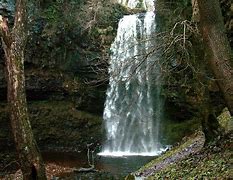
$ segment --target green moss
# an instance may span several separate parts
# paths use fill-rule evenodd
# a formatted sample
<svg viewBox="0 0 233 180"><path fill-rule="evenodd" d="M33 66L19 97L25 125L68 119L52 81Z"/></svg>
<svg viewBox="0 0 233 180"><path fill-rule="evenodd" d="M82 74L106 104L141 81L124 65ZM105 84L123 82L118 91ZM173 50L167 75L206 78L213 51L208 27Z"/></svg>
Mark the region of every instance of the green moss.
<svg viewBox="0 0 233 180"><path fill-rule="evenodd" d="M174 163L167 163L162 169L158 170L151 175L147 176L145 179L153 180L156 179L228 179L233 177L233 173L231 170L233 159L232 149L233 137L232 131L218 138L203 147L201 146L188 156L178 160ZM203 133L200 131L187 138L183 139L183 143L173 148L141 168L134 174L142 174L149 169L153 170L158 164L164 161L168 160L172 158L177 154L182 155L182 152L188 148L193 146L193 144L204 140ZM204 144L204 142L199 145Z"/></svg>
<svg viewBox="0 0 233 180"><path fill-rule="evenodd" d="M226 107L225 109L223 109L222 113L217 117L219 118L217 118L221 127L227 132L231 130L233 130L233 117L231 117L230 113Z"/></svg>
<svg viewBox="0 0 233 180"><path fill-rule="evenodd" d="M155 164L156 164L163 161L168 158L170 158L174 155L180 152L189 146L193 144L198 140L203 140L203 133L199 131L198 132L189 137L188 140L186 137L183 141L183 143L180 143L182 144L174 147L170 150L159 156L155 159L150 162L138 170L136 173L138 173L142 172L147 169L155 166Z"/></svg>
<svg viewBox="0 0 233 180"><path fill-rule="evenodd" d="M55 117L60 115L64 117L67 115L72 116L72 118L76 118L78 120L76 121L85 120L91 120L95 123L98 122L98 123L102 121L102 118L98 116L82 111L77 110L75 106L76 105L71 102L67 101L38 101L34 102L29 102L29 109L32 110L41 111L42 114L43 112L47 115L46 111L50 113L47 117L49 118L54 117L54 121L58 121L55 118ZM67 119L67 118L68 117L64 118Z"/></svg>
<svg viewBox="0 0 233 180"><path fill-rule="evenodd" d="M53 101L44 101L28 102L28 106L30 117L31 123L35 137L40 147L46 149L51 147L60 148L66 147L68 148L81 150L86 149L86 143L95 143L100 141L102 137L102 117L91 114L77 109L75 104L70 101ZM8 147L10 141L13 145L13 139L11 139L10 124L8 113L6 106L2 105L0 106L6 108L0 108L0 139L2 144L6 144L4 148Z"/></svg>
<svg viewBox="0 0 233 180"><path fill-rule="evenodd" d="M189 157L183 160L171 165L151 176L147 179L162 179L166 178L171 179L227 179L232 177L231 164L233 161L232 151L230 145L232 142L232 138L228 139L223 138L220 140L220 144L216 143L215 142L212 146L208 146L201 151L197 154Z"/></svg>
<svg viewBox="0 0 233 180"><path fill-rule="evenodd" d="M47 143L52 145L56 144L59 146L63 146L78 147L81 149L86 147L85 143L92 142L99 141L102 134L101 133L102 118L98 116L93 115L86 112L78 111L75 106L72 102L60 101L43 101L39 102L34 102L29 104L29 109L30 111L32 124L36 138L38 139L40 144L44 144L47 140Z"/></svg>
<svg viewBox="0 0 233 180"><path fill-rule="evenodd" d="M162 143L165 144L174 144L174 143L179 141L185 136L189 135L193 133L197 130L200 129L201 123L200 125L200 121L198 118L194 118L192 119L179 122L172 120L168 120L164 121L162 126L161 129L164 138L162 139Z"/></svg>
<svg viewBox="0 0 233 180"><path fill-rule="evenodd" d="M130 174L126 176L125 179L126 180L135 180L135 177L132 175Z"/></svg>

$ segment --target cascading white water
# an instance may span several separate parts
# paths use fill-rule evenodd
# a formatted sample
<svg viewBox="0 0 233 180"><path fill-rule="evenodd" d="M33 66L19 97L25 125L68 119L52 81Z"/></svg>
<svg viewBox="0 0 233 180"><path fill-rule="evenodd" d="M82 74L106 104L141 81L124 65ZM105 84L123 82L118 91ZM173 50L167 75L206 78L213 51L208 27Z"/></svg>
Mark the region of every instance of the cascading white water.
<svg viewBox="0 0 233 180"><path fill-rule="evenodd" d="M118 0L119 3L132 9L135 8L139 7L140 8L144 8L146 10L150 11L154 10L154 1L152 0L142 0L144 1L136 0Z"/></svg>
<svg viewBox="0 0 233 180"><path fill-rule="evenodd" d="M154 34L156 26L155 21L155 14L152 12L148 12L144 14L128 15L123 17L120 21L118 27L117 35L114 42L111 47L112 54L109 71L110 77L110 86L107 91L107 98L105 104L104 115L107 137L107 141L100 155L120 156L135 155L140 155L151 156L159 154L162 150L159 140L159 130L162 108L162 101L160 97L160 84L158 76L159 72L159 68L154 65L157 58L156 55L148 55L155 44L154 40L150 37ZM130 6L135 7L136 1L127 1ZM152 88L153 81L157 81L157 85Z"/></svg>

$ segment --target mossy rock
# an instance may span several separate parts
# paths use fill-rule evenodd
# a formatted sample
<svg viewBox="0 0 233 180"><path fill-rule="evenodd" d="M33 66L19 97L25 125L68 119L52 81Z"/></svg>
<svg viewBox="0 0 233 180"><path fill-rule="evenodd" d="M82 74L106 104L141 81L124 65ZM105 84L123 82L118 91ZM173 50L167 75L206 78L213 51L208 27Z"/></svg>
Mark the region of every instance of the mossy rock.
<svg viewBox="0 0 233 180"><path fill-rule="evenodd" d="M226 108L224 108L222 112L217 118L220 125L225 131L226 132L232 131L233 129L233 118L230 114L229 110Z"/></svg>

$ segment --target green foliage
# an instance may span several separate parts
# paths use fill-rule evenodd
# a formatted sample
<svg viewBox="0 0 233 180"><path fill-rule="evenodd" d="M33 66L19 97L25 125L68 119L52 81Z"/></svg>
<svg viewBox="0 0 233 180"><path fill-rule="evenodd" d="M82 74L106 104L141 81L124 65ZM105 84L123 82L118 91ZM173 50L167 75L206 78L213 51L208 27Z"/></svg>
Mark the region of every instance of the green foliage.
<svg viewBox="0 0 233 180"><path fill-rule="evenodd" d="M47 8L42 11L41 18L43 18L46 22L46 24L43 31L43 36L45 36L49 37L58 35L62 33L63 32L68 32L73 30L75 26L80 26L77 19L77 12L79 12L81 8L80 7L80 3L78 3L74 1L67 3L66 1L60 0L56 0L56 1L50 4Z"/></svg>
<svg viewBox="0 0 233 180"><path fill-rule="evenodd" d="M180 141L183 137L195 132L201 125L200 120L196 118L192 118L194 119L182 121L178 122L173 120L164 120L164 122L162 122L163 126L161 128L161 132L165 138L162 139L162 143L165 144L173 144L176 142Z"/></svg>
<svg viewBox="0 0 233 180"><path fill-rule="evenodd" d="M126 10L121 6L117 4L112 4L108 2L104 1L99 2L99 1L94 0L83 3L73 1L69 3L65 2L61 0L57 0L57 1L53 3L49 6L43 11L42 16L46 21L46 25L44 31L44 36L51 36L56 32L60 30L66 31L75 27L79 26L82 32L89 31L89 32L94 31L95 33L96 29L94 28L105 28L109 26L114 26L114 29L118 22L119 18L121 18Z"/></svg>

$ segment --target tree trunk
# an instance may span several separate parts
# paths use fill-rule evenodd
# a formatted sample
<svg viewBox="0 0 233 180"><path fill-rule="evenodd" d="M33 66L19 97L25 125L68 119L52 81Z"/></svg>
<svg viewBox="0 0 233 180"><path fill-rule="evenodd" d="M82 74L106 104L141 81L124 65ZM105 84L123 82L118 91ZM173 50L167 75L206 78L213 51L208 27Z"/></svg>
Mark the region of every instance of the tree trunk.
<svg viewBox="0 0 233 180"><path fill-rule="evenodd" d="M206 57L208 61L210 67L216 79L218 85L224 97L226 104L232 116L233 114L233 77L232 58L232 54L230 46L225 33L223 19L221 12L220 5L218 0L197 0L200 14L200 25L201 31L206 48Z"/></svg>
<svg viewBox="0 0 233 180"><path fill-rule="evenodd" d="M23 175L23 179L27 180L32 179L46 179L45 168L40 154L35 140L34 139L29 119L27 108L25 89L24 64L24 54L27 37L27 30L26 26L27 22L26 6L27 2L26 0L16 0L16 6L14 26L12 32L9 32L6 19L0 16L0 27L3 47L5 54L6 61L7 83L7 90L8 102L10 109L10 114L12 130L20 163L21 168Z"/></svg>
<svg viewBox="0 0 233 180"><path fill-rule="evenodd" d="M45 169L40 154L33 136L28 114L27 109L26 99L25 92L25 82L23 66L23 59L24 53L19 48L21 45L15 41L12 41L11 49L5 49L6 57L7 76L8 88L8 101L10 108L11 124L15 142L18 155L19 155L20 164L24 179L31 179L31 177L38 177L38 179L45 179Z"/></svg>
<svg viewBox="0 0 233 180"><path fill-rule="evenodd" d="M213 109L212 105L210 101L210 97L208 88L204 86L200 87L201 86L200 85L196 87L199 87L199 88L195 90L198 92L200 98L199 111L201 120L202 128L203 131L205 135L205 143L209 143L208 142L213 140L216 137L221 134L221 131L219 123L215 114L213 111ZM207 84L206 80L205 79L201 74L199 77L200 82Z"/></svg>

